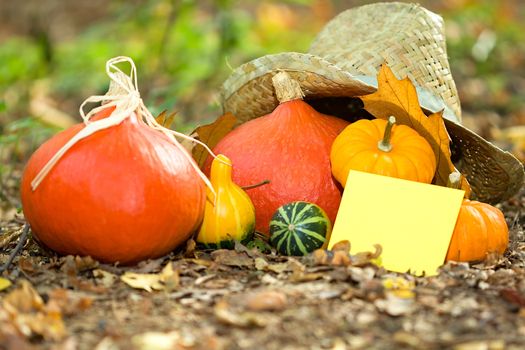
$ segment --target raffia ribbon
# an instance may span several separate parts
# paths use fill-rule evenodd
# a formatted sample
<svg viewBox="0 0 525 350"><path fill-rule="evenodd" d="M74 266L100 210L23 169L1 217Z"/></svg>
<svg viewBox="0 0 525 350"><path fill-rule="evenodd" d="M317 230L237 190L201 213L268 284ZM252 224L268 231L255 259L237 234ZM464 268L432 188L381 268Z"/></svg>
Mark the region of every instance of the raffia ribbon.
<svg viewBox="0 0 525 350"><path fill-rule="evenodd" d="M105 95L91 96L82 103L79 110L82 118L86 126L73 137L52 157L31 182L32 191L35 191L40 184L65 153L79 141L99 131L118 125L135 112L139 120L149 127L166 135L173 143L183 153L199 176L215 196L216 194L210 181L193 160L191 156L177 140L175 136L195 142L202 146L216 159L215 155L206 144L182 133L168 129L159 124L145 106L138 89L136 66L131 58L124 56L119 56L106 61L106 72L111 80L110 88ZM91 121L92 117L99 112L112 106L116 107L111 115L103 119ZM130 74L126 75L116 64L128 62L132 68ZM102 105L92 109L85 115L84 108L88 103L98 103Z"/></svg>

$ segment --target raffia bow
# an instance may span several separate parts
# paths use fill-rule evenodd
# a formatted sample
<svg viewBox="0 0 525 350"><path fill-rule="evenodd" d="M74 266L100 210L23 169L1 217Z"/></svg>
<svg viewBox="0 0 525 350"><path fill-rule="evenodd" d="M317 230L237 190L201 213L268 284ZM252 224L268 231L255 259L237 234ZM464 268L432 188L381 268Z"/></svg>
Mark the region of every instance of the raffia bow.
<svg viewBox="0 0 525 350"><path fill-rule="evenodd" d="M79 110L82 118L86 126L67 142L45 165L31 182L31 188L34 192L43 180L68 150L81 140L99 131L118 125L135 112L139 120L151 128L157 130L167 136L177 148L181 150L199 176L214 195L216 194L209 180L194 162L191 156L177 140L175 136L195 142L203 146L215 159L215 155L206 144L182 133L168 129L159 124L145 106L138 89L136 66L131 58L124 56L119 56L106 61L106 72L111 80L110 88L105 95L91 96L82 103ZM115 107L113 113L108 117L91 122L92 117L101 111L110 107ZM126 75L116 64L128 62L132 68L130 74ZM89 103L100 103L101 106L93 108L86 115L83 108Z"/></svg>

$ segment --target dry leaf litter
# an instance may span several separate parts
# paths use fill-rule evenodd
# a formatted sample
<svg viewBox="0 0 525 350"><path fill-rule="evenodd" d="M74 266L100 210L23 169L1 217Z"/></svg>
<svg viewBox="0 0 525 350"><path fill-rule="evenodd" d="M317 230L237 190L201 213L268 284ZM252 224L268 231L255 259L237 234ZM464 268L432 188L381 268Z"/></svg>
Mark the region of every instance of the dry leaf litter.
<svg viewBox="0 0 525 350"><path fill-rule="evenodd" d="M332 251L317 251L307 257L282 257L273 253L265 254L238 244L234 250L198 251L190 241L187 248L160 259L151 260L129 267L102 264L85 257L59 257L43 249L30 239L12 265L0 278L0 349L276 349L525 349L525 240L523 231L525 196L524 192L502 205L511 230L511 244L504 257L491 257L480 264L450 263L443 266L438 276L428 278L388 272L372 263L380 252L344 253L349 243L343 242ZM16 218L2 223L0 265L5 263L23 228L23 220Z"/></svg>

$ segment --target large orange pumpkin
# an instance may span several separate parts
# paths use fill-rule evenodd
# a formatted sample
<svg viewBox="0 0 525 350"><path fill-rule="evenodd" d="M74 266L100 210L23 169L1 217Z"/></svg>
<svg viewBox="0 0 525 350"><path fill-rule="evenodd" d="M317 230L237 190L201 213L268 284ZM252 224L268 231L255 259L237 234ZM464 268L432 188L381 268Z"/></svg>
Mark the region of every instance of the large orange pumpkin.
<svg viewBox="0 0 525 350"><path fill-rule="evenodd" d="M242 186L251 185L269 179L269 184L246 190L256 209L256 230L268 234L271 217L280 206L295 201L305 201L317 204L325 211L332 222L334 222L341 199L341 190L332 177L329 156L332 143L335 138L348 123L341 119L319 113L302 100L302 92L297 82L291 79L284 71L275 75L273 81L280 104L272 113L245 123L232 131L221 140L214 149L215 154L224 154L234 163L233 176L234 182ZM205 168L209 175L211 159L208 159Z"/></svg>
<svg viewBox="0 0 525 350"><path fill-rule="evenodd" d="M464 198L451 240L445 261L451 260L467 262L484 260L491 253L503 254L507 247L509 240L508 228L503 213L497 208L488 204Z"/></svg>
<svg viewBox="0 0 525 350"><path fill-rule="evenodd" d="M203 217L205 201L205 186L188 159L164 134L147 126L133 114L118 125L99 131L77 143L65 153L34 191L31 187L31 182L52 156L86 125L78 124L56 135L41 146L30 159L24 172L21 187L21 195L24 213L35 237L46 246L62 254L89 255L103 262L133 263L143 259L159 257L169 252L189 238L198 227ZM100 120L112 114L112 109L106 109L95 116L92 121Z"/></svg>

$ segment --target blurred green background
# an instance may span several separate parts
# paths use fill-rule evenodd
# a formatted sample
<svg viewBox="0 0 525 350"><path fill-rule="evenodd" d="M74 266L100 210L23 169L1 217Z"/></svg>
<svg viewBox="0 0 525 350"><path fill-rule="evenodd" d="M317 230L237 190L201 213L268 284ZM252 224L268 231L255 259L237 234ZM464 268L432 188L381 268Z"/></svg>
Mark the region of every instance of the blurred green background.
<svg viewBox="0 0 525 350"><path fill-rule="evenodd" d="M18 1L0 0L0 201L9 199L7 188L16 187L20 167L35 148L53 133L79 120L78 107L87 96L106 93L108 81L104 68L107 58L126 54L134 59L139 71L139 89L147 105L154 115L163 110L178 111L173 128L187 133L199 124L210 121L221 114L218 93L221 84L235 66L265 54L286 51L306 52L311 41L324 24L339 12L371 1L303 0L274 1L118 0L109 1L101 0L30 0ZM445 17L448 50L452 71L458 87L464 112L464 123L484 136L499 142L519 155L523 147L516 140L516 135L503 132L508 128L525 123L525 2L519 0L491 1L448 0L444 1L419 1L422 5Z"/></svg>

